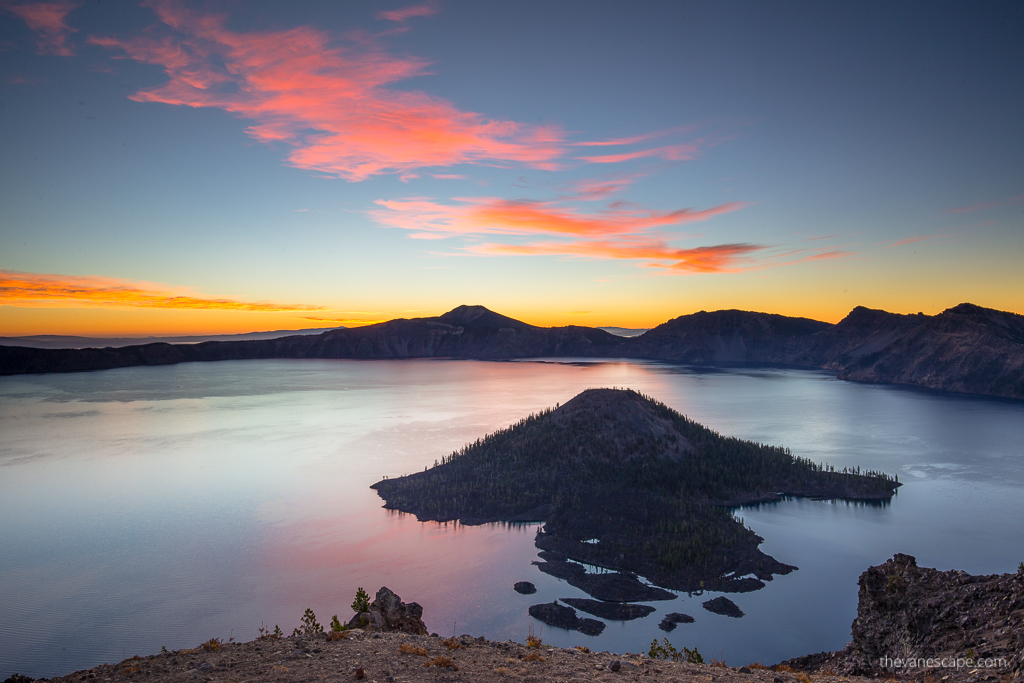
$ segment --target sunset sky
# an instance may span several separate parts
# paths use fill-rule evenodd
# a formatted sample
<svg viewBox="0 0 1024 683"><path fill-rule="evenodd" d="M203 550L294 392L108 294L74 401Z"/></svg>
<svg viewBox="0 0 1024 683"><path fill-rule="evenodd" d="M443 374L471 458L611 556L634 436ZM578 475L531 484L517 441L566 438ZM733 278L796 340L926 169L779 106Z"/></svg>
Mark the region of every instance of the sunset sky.
<svg viewBox="0 0 1024 683"><path fill-rule="evenodd" d="M739 308L838 321L855 306L932 314L962 302L1024 312L1024 2L471 2L343 2L0 0L0 335L57 334L116 335L223 333L346 325L439 314L460 304L479 304L534 324L648 327L694 311Z"/></svg>

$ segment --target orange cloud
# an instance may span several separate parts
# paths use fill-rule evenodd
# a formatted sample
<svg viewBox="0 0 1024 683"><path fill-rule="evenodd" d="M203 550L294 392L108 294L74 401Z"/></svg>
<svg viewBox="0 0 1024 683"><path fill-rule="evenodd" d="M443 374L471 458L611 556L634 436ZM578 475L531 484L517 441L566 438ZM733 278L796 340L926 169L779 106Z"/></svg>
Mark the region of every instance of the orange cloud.
<svg viewBox="0 0 1024 683"><path fill-rule="evenodd" d="M526 245L487 244L469 247L469 252L493 255L542 255L587 257L603 259L623 259L643 261L645 266L669 269L678 272L712 273L721 272L736 272L749 266L746 258L766 248L761 246L748 244L725 244L684 249L671 247L659 240L629 242L619 241L579 241L567 243L545 243Z"/></svg>
<svg viewBox="0 0 1024 683"><path fill-rule="evenodd" d="M226 17L192 11L171 0L156 0L152 6L164 27L134 38L90 37L93 44L124 51L132 60L163 66L170 80L164 85L133 94L134 101L221 109L256 122L246 130L256 141L285 144L292 147L287 158L293 166L358 181L384 173L413 174L416 169L468 163L520 164L543 169L558 168L554 160L563 153L565 135L559 128L488 119L481 114L459 110L448 101L419 92L388 89L395 82L426 74L428 62L412 57L395 57L364 42L347 47L333 44L327 34L307 26L284 31L238 32L225 28ZM395 12L425 17L426 4Z"/></svg>
<svg viewBox="0 0 1024 683"><path fill-rule="evenodd" d="M382 225L412 231L418 235L439 234L444 236L486 234L575 236L589 238L640 233L655 228L705 220L713 216L743 208L747 204L732 202L702 210L686 209L664 212L635 208L622 208L616 204L603 211L585 214L571 207L561 207L552 202L486 198L458 199L460 205L442 204L428 198L409 198L398 200L376 200L377 204L384 208L371 211L371 215Z"/></svg>
<svg viewBox="0 0 1024 683"><path fill-rule="evenodd" d="M277 304L262 302L244 302L231 299L201 297L176 293L149 284L92 276L71 276L52 274L39 274L0 270L0 305L15 306L82 306L184 309L210 309L232 311L278 312L323 310L322 306Z"/></svg>
<svg viewBox="0 0 1024 683"><path fill-rule="evenodd" d="M43 2L20 4L5 4L6 9L25 21L29 28L38 33L37 46L38 54L50 54L60 56L71 56L75 53L67 41L68 34L77 30L68 26L65 21L67 14L80 5L69 0L58 0L54 2Z"/></svg>
<svg viewBox="0 0 1024 683"><path fill-rule="evenodd" d="M397 10L389 11L381 11L377 13L377 18L380 19L401 22L405 21L413 17L427 17L432 16L440 10L437 2L428 2L422 4L409 6Z"/></svg>
<svg viewBox="0 0 1024 683"><path fill-rule="evenodd" d="M945 211L947 213L963 213L1015 205L1024 202L1024 194L1004 201L998 202L990 202L952 208Z"/></svg>

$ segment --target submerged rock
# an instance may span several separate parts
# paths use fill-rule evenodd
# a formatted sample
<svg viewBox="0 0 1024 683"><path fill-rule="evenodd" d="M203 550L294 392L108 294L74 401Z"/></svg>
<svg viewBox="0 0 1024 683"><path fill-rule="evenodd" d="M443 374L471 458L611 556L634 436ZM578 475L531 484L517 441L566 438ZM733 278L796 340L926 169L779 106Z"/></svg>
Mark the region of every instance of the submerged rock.
<svg viewBox="0 0 1024 683"><path fill-rule="evenodd" d="M734 602L723 596L719 597L711 600L705 601L702 605L706 610L720 615L739 618L745 615Z"/></svg>

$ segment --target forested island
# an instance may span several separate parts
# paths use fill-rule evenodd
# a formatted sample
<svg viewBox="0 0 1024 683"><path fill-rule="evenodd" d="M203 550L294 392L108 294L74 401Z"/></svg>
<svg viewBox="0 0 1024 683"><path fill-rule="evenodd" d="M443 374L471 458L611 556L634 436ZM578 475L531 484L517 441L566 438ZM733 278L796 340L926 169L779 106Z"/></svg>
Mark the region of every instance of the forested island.
<svg viewBox="0 0 1024 683"><path fill-rule="evenodd" d="M736 592L755 590L774 575L794 570L759 550L760 537L731 515L730 508L747 503L774 501L786 496L880 500L889 499L900 484L895 478L878 472L838 471L792 455L787 449L722 436L654 400L631 390L588 389L564 405L533 415L464 447L426 471L373 484L387 508L415 514L421 521L460 521L464 523L545 521L536 542L549 566L541 569L566 579L600 599L609 599L588 586L581 567L565 558L646 577L657 586L682 591L714 590Z"/></svg>

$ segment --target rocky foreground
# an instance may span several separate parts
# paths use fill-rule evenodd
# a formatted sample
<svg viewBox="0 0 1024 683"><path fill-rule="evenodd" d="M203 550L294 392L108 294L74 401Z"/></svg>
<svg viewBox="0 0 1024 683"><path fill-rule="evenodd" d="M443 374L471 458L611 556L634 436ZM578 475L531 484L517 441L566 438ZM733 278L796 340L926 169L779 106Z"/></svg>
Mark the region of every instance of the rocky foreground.
<svg viewBox="0 0 1024 683"><path fill-rule="evenodd" d="M784 664L810 673L827 671L886 677L898 673L905 677L929 680L964 677L971 681L1021 681L1024 674L1024 566L1015 574L974 576L962 571L947 571L918 567L914 557L897 553L891 560L867 570L860 576L858 614L852 626L852 640L844 650L795 658Z"/></svg>
<svg viewBox="0 0 1024 683"><path fill-rule="evenodd" d="M815 675L745 667L737 668L650 659L646 657L541 646L536 648L513 642L492 642L468 636L445 638L393 632L374 633L355 630L336 640L328 640L325 634L309 637L266 638L247 643L229 643L207 650L202 647L124 661L50 679L50 683L296 683L361 680L373 683L438 682L488 682L638 681L677 683L850 683L870 681L859 677Z"/></svg>

